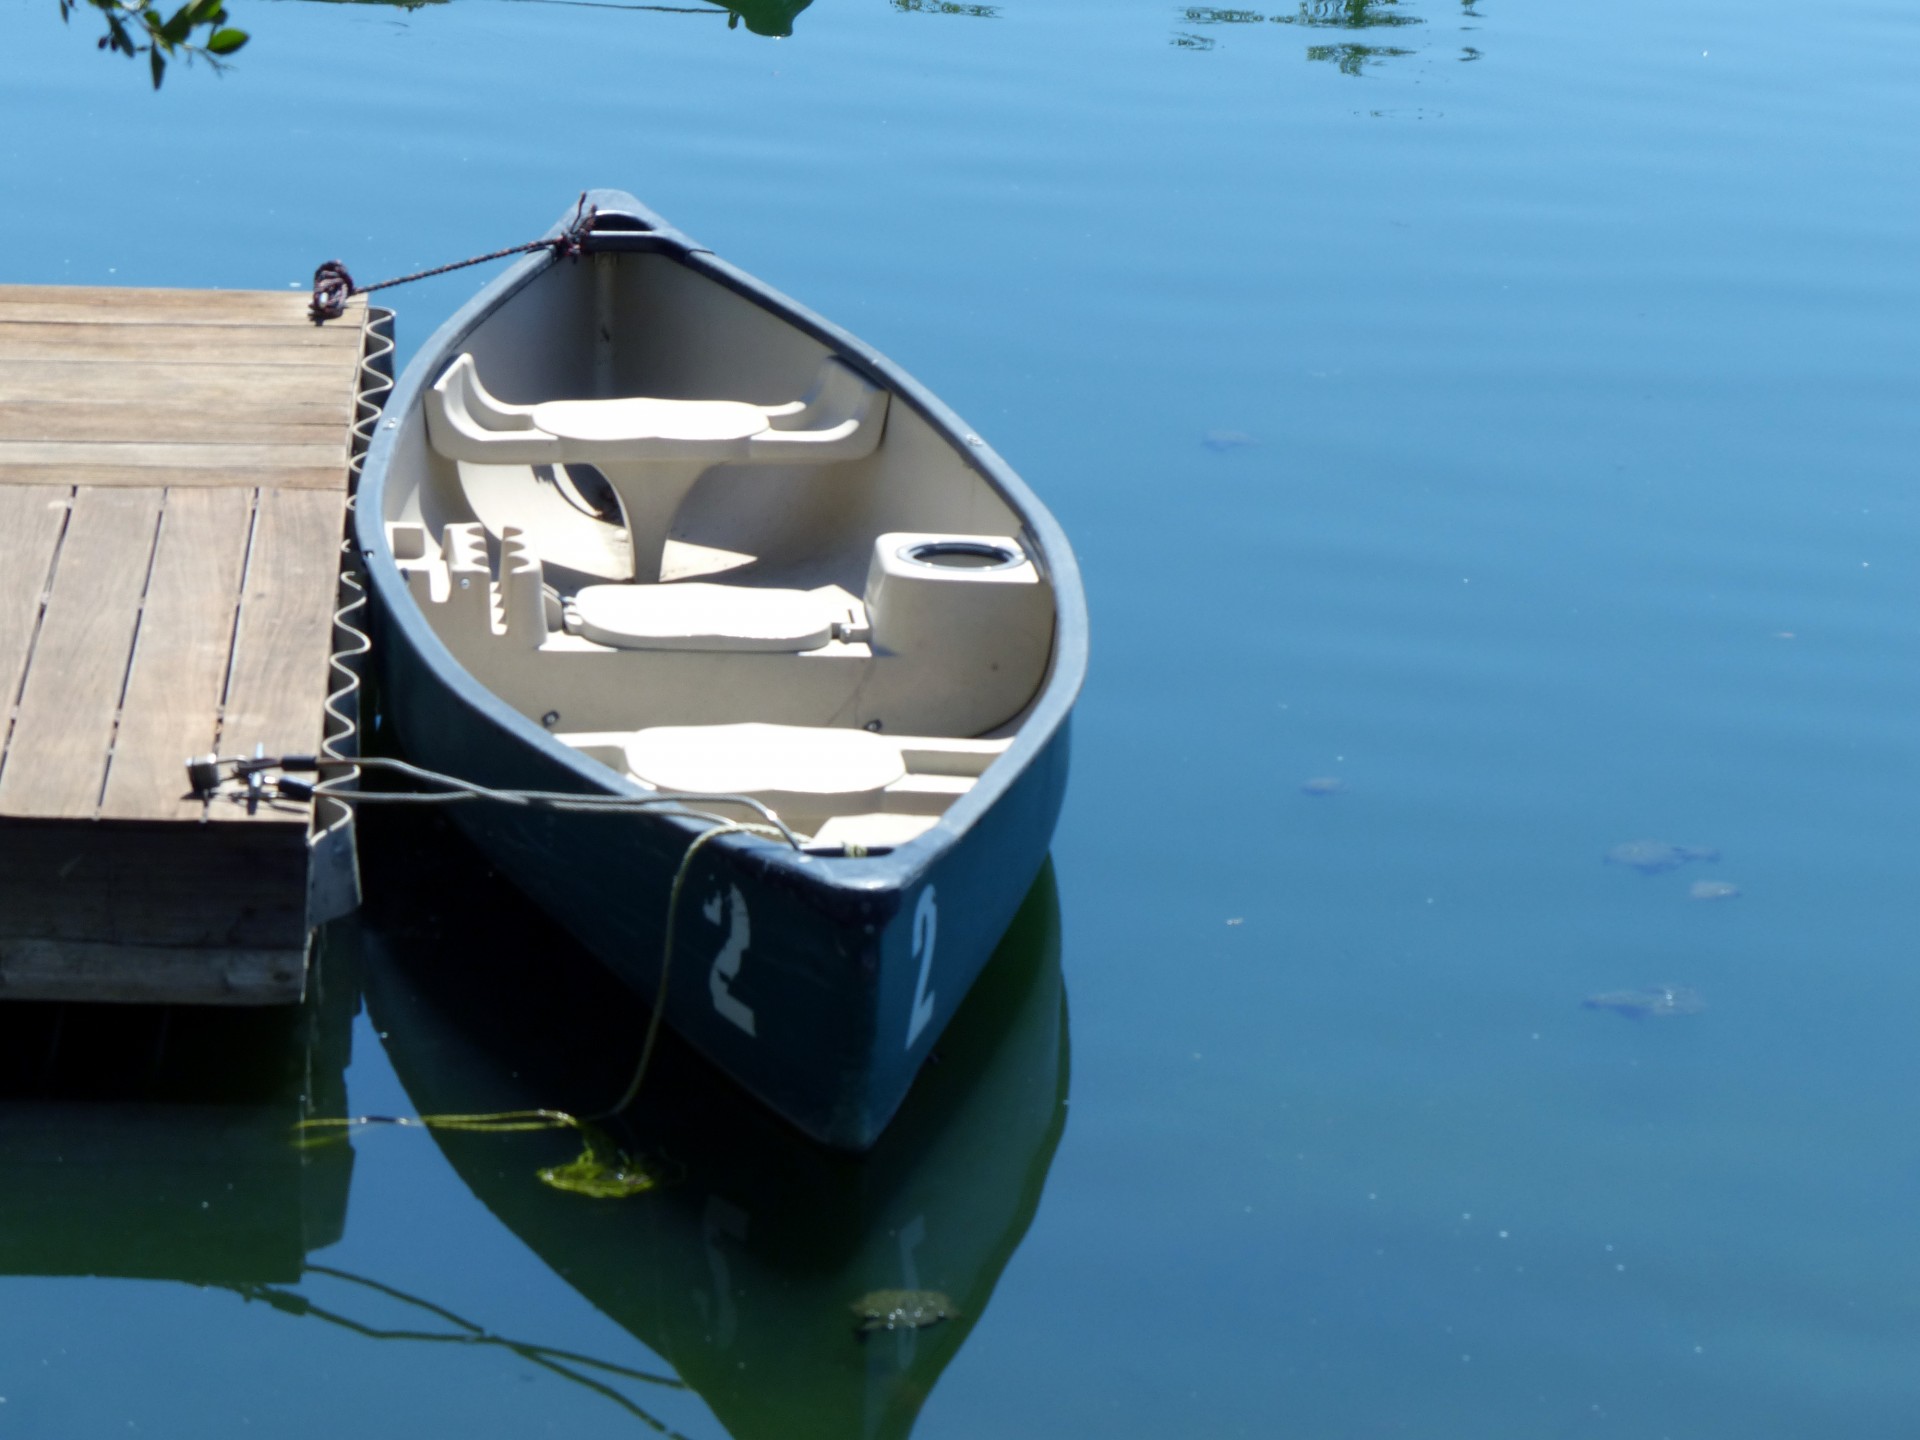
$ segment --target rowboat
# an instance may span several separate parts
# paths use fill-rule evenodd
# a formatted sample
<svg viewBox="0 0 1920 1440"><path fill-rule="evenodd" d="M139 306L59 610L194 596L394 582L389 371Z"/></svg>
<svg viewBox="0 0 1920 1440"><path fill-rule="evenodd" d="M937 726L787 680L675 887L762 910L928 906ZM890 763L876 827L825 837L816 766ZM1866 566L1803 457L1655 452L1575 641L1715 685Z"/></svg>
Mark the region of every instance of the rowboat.
<svg viewBox="0 0 1920 1440"><path fill-rule="evenodd" d="M877 351L712 254L625 193L599 190L436 332L399 379L367 454L354 522L369 594L383 724L413 763L496 791L629 798L631 806L462 804L453 813L492 865L661 1010L677 1033L774 1111L826 1145L860 1152L874 1144L1005 930L1045 858L1067 783L1069 718L1086 669L1087 621L1078 570L1061 528L1005 462L942 403ZM717 820L778 829L707 836ZM522 984L541 984L541 956L526 955Z"/></svg>

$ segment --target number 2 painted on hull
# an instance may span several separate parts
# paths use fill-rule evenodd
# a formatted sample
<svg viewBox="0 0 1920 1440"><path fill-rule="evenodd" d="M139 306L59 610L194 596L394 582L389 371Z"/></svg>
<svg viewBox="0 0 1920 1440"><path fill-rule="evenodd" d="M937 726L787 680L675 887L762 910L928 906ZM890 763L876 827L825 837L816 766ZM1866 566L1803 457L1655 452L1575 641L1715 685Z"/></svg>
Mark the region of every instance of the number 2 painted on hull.
<svg viewBox="0 0 1920 1440"><path fill-rule="evenodd" d="M915 910L912 925L912 953L919 961L917 984L904 1047L910 1050L933 1016L936 998L929 986L937 929L937 911L934 888L929 886L922 893Z"/></svg>
<svg viewBox="0 0 1920 1440"><path fill-rule="evenodd" d="M731 993L730 985L738 976L742 959L750 942L751 931L745 898L736 886L731 888L727 913L730 924L725 943L715 958L710 974L710 992L717 1012L751 1036L756 1036L755 1012ZM722 916L718 896L703 910L712 923L719 923Z"/></svg>

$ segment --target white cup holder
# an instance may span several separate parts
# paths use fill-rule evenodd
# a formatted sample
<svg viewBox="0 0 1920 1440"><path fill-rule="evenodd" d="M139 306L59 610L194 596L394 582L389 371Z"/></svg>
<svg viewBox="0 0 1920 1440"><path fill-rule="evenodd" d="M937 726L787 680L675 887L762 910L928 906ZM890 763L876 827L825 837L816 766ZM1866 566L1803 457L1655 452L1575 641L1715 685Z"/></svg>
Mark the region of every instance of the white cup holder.
<svg viewBox="0 0 1920 1440"><path fill-rule="evenodd" d="M910 564L941 570L1012 570L1025 565L1026 558L1016 545L986 539L962 538L922 539L898 547L896 552L900 559Z"/></svg>
<svg viewBox="0 0 1920 1440"><path fill-rule="evenodd" d="M1031 699L1043 676L1053 640L1053 595L1023 544L1011 535L928 532L887 532L874 539L864 597L877 672L862 693L868 716L885 720L889 732L977 736L1006 721Z"/></svg>

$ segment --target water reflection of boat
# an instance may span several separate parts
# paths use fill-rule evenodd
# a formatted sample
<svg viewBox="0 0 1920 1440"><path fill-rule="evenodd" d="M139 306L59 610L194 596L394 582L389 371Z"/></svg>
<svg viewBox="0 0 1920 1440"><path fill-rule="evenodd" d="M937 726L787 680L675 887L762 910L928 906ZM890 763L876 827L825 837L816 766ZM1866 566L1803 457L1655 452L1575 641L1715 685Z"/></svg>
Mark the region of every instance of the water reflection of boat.
<svg viewBox="0 0 1920 1440"><path fill-rule="evenodd" d="M712 15L717 11L727 15L729 29L743 23L752 34L775 37L790 37L794 20L813 0L722 0L707 0L697 5L642 3L638 0L538 0L536 2L674 14ZM328 0L329 3L383 4L398 9L411 10L430 4L444 4L446 0Z"/></svg>
<svg viewBox="0 0 1920 1440"><path fill-rule="evenodd" d="M934 1382L978 1320L1033 1216L1065 1119L1069 1066L1057 899L1049 866L888 1133L863 1161L828 1152L802 1139L681 1044L667 1039L639 1101L610 1131L622 1146L671 1159L682 1178L655 1193L618 1201L588 1199L541 1186L534 1171L568 1158L578 1145L572 1134L492 1135L433 1132L453 1166L490 1210L587 1299L674 1366L735 1437L906 1436ZM588 1112L621 1090L645 1019L622 987L515 896L467 883L461 898L385 917L376 896L367 928L367 1003L405 1088L422 1114L556 1105ZM958 1315L930 1328L857 1337L850 1301L875 1289L942 1290ZM541 954L545 985L510 1011L488 999L503 992L480 970L524 964L527 953ZM430 847L410 843L404 850L414 865Z"/></svg>
<svg viewBox="0 0 1920 1440"><path fill-rule="evenodd" d="M307 1002L299 1008L254 1010L14 1003L0 1006L0 1275L87 1275L229 1284L298 1280L308 1253L341 1238L353 1159L345 1145L302 1151L287 1143L292 1126L310 1113L339 1113L357 990L336 972L332 980L317 964Z"/></svg>
<svg viewBox="0 0 1920 1440"><path fill-rule="evenodd" d="M728 12L729 28L742 21L753 34L774 37L786 37L792 34L793 20L810 4L812 0L730 0L708 0Z"/></svg>

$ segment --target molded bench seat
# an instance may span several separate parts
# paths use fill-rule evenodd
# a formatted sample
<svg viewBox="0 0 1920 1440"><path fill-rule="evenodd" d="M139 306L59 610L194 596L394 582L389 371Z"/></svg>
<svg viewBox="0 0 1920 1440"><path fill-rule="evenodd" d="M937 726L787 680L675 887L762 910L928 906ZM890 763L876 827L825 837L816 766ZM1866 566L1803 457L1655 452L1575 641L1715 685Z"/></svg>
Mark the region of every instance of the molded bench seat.
<svg viewBox="0 0 1920 1440"><path fill-rule="evenodd" d="M862 730L749 722L706 726L662 726L627 732L561 734L558 738L653 789L672 792L748 795L759 799L791 823L810 828L833 817L888 814L930 821L971 788L974 780L1011 743L1005 740L959 740L929 737L891 737ZM904 823L884 828L889 835L918 830Z"/></svg>
<svg viewBox="0 0 1920 1440"><path fill-rule="evenodd" d="M503 404L482 386L471 354L463 354L442 374L424 398L428 435L434 451L467 467L593 465L617 494L626 524L635 578L649 582L659 578L663 548L675 514L700 477L713 466L737 464L816 464L858 459L871 455L881 441L889 395L835 357L824 358L807 393L797 401L765 406L737 400L634 397L553 400L529 405ZM472 497L476 514L502 511L501 497ZM541 554L541 525L526 522L529 544Z"/></svg>
<svg viewBox="0 0 1920 1440"><path fill-rule="evenodd" d="M547 401L530 408L534 426L562 440L601 447L605 458L631 459L732 458L745 458L747 440L770 429L763 407L727 400L684 400L632 397L601 400Z"/></svg>
<svg viewBox="0 0 1920 1440"><path fill-rule="evenodd" d="M791 402L765 406L737 400L630 397L554 400L528 405L501 403L482 386L472 356L464 353L444 372L427 396L426 411L432 447L447 458L483 464L647 464L804 463L858 458L871 453L879 441L889 396L838 359L826 357L805 397Z"/></svg>
<svg viewBox="0 0 1920 1440"><path fill-rule="evenodd" d="M871 733L860 730L743 723L732 725L648 728L625 737L624 748L628 771L638 781L659 790L753 795L779 813L803 816L850 810L879 810L884 790L907 775L899 749Z"/></svg>
<svg viewBox="0 0 1920 1440"><path fill-rule="evenodd" d="M833 599L835 593L694 582L653 585L600 585L581 588L566 607L567 630L601 644L623 649L794 652L820 648L857 620L848 601Z"/></svg>

